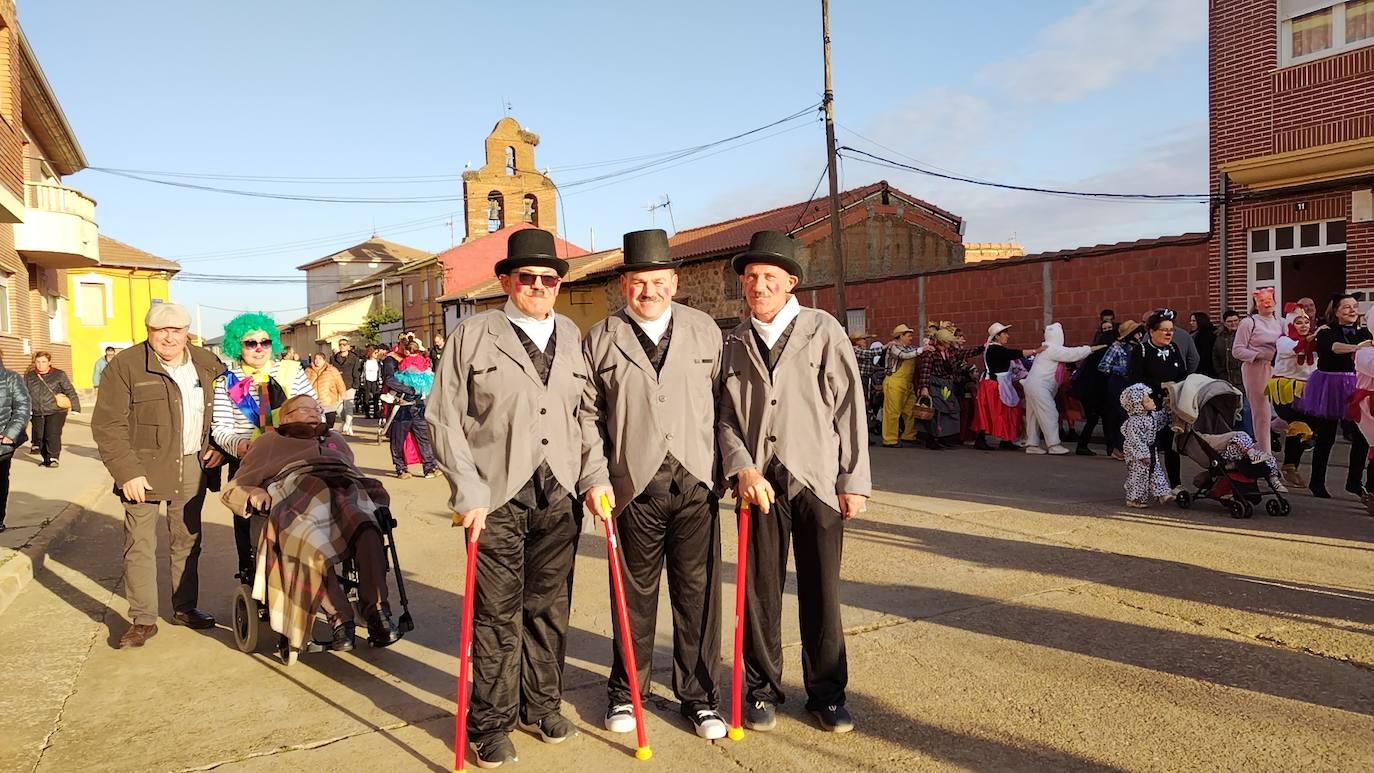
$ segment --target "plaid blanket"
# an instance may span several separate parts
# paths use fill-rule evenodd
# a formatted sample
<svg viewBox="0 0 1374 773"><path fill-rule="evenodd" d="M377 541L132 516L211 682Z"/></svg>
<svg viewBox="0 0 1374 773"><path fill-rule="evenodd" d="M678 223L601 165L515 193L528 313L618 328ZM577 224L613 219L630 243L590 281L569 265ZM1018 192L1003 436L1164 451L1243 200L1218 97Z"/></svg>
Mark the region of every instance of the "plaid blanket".
<svg viewBox="0 0 1374 773"><path fill-rule="evenodd" d="M274 501L258 545L253 597L268 606L272 629L286 636L292 648L301 649L310 633L325 592L325 575L343 558L363 528L379 528L374 511L390 501L379 481L363 477L353 468L339 460L319 459L296 462L287 466L265 486Z"/></svg>

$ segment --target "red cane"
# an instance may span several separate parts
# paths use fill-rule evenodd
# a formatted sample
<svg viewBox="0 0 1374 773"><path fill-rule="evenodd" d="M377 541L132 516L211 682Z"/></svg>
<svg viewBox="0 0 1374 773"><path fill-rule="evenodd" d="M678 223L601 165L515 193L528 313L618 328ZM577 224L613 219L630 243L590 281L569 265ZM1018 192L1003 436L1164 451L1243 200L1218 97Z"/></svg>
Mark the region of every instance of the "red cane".
<svg viewBox="0 0 1374 773"><path fill-rule="evenodd" d="M736 612L734 638L734 654L732 676L732 724L727 734L730 739L736 741L744 739L744 731L742 725L743 657L745 600L750 512L750 506L747 500L741 500L738 537L736 591Z"/></svg>
<svg viewBox="0 0 1374 773"><path fill-rule="evenodd" d="M637 742L636 758L643 761L652 758L652 751L647 742L638 675L623 583L618 545L612 518L608 517L604 519L606 534L609 564L622 642L622 654L627 673L636 728ZM600 499L601 510L609 517L611 509L608 498L603 494Z"/></svg>
<svg viewBox="0 0 1374 773"><path fill-rule="evenodd" d="M457 693L456 740L454 773L465 773L466 748L467 744L467 718L470 704L469 695L469 672L471 659L473 626L475 602L475 578L478 553L477 532L473 531L473 537L467 542L467 558L460 644L460 663Z"/></svg>

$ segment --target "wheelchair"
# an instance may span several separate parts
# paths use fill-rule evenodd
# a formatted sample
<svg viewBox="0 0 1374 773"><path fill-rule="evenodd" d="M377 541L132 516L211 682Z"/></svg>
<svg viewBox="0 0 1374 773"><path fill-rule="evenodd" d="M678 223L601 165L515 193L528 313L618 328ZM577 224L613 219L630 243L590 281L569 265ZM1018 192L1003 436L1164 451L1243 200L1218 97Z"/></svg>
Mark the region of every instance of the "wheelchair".
<svg viewBox="0 0 1374 773"><path fill-rule="evenodd" d="M256 652L263 640L272 634L267 604L255 600L252 593L257 564L256 547L266 520L266 513L250 508L246 516L233 515L233 526L238 558L238 569L234 577L239 581L232 600L232 625L236 647L244 653ZM416 628L408 606L408 601L394 538L394 530L398 525L389 508L380 506L375 513L383 543L383 551L387 561L386 573L395 577L397 596L402 612L396 622L402 636ZM285 634L278 634L274 652L285 666L296 663L300 652L312 653L328 651L328 643L309 638L301 650L292 649ZM340 561L337 578L346 592L350 603L355 606L355 617L362 618L357 609L359 573L352 557ZM316 623L322 622L322 615L317 613Z"/></svg>

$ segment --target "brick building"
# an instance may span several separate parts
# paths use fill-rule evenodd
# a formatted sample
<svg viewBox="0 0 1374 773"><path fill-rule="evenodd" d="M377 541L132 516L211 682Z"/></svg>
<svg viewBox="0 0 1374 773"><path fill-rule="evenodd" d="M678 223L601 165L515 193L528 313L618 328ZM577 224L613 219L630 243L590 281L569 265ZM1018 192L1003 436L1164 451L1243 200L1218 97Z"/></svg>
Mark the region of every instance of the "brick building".
<svg viewBox="0 0 1374 773"><path fill-rule="evenodd" d="M730 258L747 247L751 234L768 229L789 232L800 243L799 256L804 276L798 292L834 283L828 201L822 199L782 207L678 232L670 240L672 256L680 261L678 301L709 313L724 330L734 327L746 314L739 281L730 264ZM960 265L963 259L961 218L891 187L885 180L840 194L841 241L847 282L857 282ZM581 280L568 283L570 291L597 289L606 293L608 313L625 305L613 271L598 271ZM853 331L862 328L877 310L850 303L848 324Z"/></svg>
<svg viewBox="0 0 1374 773"><path fill-rule="evenodd" d="M1374 299L1374 90L1374 3L1357 0L1212 0L1209 19L1210 167L1213 194L1219 197L1213 211L1208 266L1210 307L1248 307L1250 290L1274 285L1285 302L1309 295L1321 306L1330 294L1347 288Z"/></svg>
<svg viewBox="0 0 1374 773"><path fill-rule="evenodd" d="M506 116L497 123L485 143L485 164L478 169L465 171L462 176L465 207L466 243L511 225L524 222L556 233L557 228L555 186L547 176L537 171L534 158L534 148L539 142L539 136L524 128L513 118Z"/></svg>

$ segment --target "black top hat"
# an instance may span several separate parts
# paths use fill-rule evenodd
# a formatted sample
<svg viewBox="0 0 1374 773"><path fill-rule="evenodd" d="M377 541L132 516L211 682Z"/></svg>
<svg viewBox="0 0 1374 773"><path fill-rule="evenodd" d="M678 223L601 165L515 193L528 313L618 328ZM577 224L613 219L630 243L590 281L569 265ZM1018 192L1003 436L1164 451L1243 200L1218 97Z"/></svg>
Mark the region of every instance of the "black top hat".
<svg viewBox="0 0 1374 773"><path fill-rule="evenodd" d="M747 265L754 263L763 263L778 266L799 279L803 276L802 267L796 259L797 242L786 234L778 231L767 230L754 233L751 237L748 250L733 256L732 265L737 274L743 275Z"/></svg>
<svg viewBox="0 0 1374 773"><path fill-rule="evenodd" d="M625 234L623 238L624 263L616 269L620 273L678 268L680 262L672 260L667 234L663 229L650 229Z"/></svg>
<svg viewBox="0 0 1374 773"><path fill-rule="evenodd" d="M542 267L554 269L560 277L565 277L570 267L567 261L557 257L555 253L555 239L551 232L536 228L529 228L516 231L508 236L507 257L496 263L494 269L496 275L509 274L516 269L526 267Z"/></svg>

